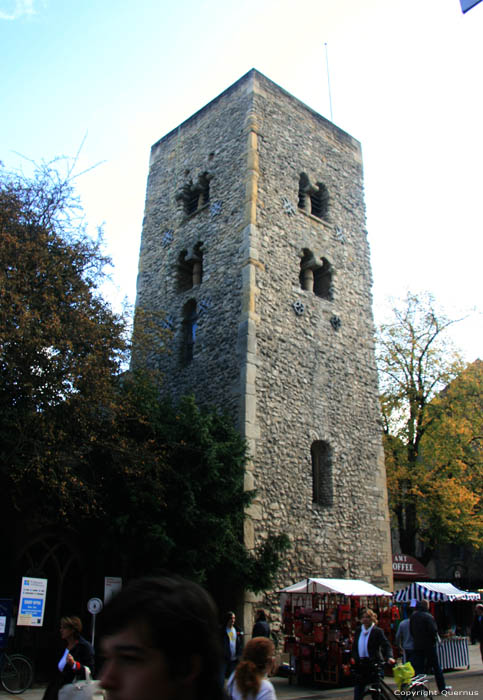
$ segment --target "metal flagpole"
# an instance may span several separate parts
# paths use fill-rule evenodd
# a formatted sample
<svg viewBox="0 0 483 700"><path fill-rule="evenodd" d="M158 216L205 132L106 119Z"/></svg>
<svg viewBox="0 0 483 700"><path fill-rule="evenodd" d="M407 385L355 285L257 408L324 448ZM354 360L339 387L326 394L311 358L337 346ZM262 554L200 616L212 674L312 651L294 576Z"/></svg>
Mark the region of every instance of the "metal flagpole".
<svg viewBox="0 0 483 700"><path fill-rule="evenodd" d="M326 41L324 45L325 46L326 62L327 75L328 89L329 100L330 112L330 118L333 122L332 103L331 93L330 78L329 70L328 55L328 46Z"/></svg>

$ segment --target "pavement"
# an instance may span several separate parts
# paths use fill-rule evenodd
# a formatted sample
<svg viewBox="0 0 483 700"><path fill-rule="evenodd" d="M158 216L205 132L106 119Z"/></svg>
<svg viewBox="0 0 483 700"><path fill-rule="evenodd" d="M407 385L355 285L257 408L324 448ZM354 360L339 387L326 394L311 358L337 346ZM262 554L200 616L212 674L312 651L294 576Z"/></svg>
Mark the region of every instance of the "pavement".
<svg viewBox="0 0 483 700"><path fill-rule="evenodd" d="M480 654L479 645L469 645L469 652L470 667L466 669L444 672L446 683L452 686L453 690L448 692L448 700L461 700L461 696L472 696L483 700L483 664ZM353 698L353 687L333 688L327 686L323 687L319 685L311 686L298 686L294 680L291 685L287 678L275 676L270 678L274 686L278 700L330 700L334 698ZM13 696L2 689L0 691L0 699L15 697L19 700L42 700L46 685L36 685L22 694ZM428 687L431 692L431 696L437 695L435 682L433 676L428 676ZM385 679L387 683L394 691L396 687L391 677Z"/></svg>

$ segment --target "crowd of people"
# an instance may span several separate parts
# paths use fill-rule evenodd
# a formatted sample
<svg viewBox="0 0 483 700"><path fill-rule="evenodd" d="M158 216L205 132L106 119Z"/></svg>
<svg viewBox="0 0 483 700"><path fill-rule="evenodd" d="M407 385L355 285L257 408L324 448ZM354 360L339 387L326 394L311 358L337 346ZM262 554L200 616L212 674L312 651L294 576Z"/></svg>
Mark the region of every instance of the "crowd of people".
<svg viewBox="0 0 483 700"><path fill-rule="evenodd" d="M245 644L242 630L237 626L235 613L231 611L226 614L220 630L217 609L210 595L199 585L177 576L170 576L139 579L130 583L109 602L100 617L100 654L102 662L98 675L98 687L108 700L228 700L276 700L276 693L269 676L275 671L275 648L265 610L258 610L250 639ZM448 690L436 655L437 633L436 622L428 610L427 601L421 601L409 619L400 623L396 642L417 673L423 673L428 666L432 668L440 694ZM60 690L75 679L84 679L95 672L95 656L93 647L82 635L82 623L78 617L62 617L60 624L60 635L66 647L58 662L56 674L46 689L43 700L58 700ZM354 700L362 700L367 689L371 664L395 663L392 646L377 622L377 615L369 608L361 611L361 624L354 634L352 656L355 673ZM480 643L483 661L483 605L476 605L471 641Z"/></svg>

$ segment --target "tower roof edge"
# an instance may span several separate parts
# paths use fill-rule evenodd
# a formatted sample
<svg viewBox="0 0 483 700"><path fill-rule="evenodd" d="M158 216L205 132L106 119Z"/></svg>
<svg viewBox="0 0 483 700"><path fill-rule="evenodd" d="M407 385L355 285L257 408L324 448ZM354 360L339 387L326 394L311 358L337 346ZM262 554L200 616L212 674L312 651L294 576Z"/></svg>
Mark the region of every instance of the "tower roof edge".
<svg viewBox="0 0 483 700"><path fill-rule="evenodd" d="M252 81L253 83L253 92L256 92L255 83L266 83L280 92L306 110L314 117L322 122L326 128L332 129L338 136L344 140L350 140L355 147L360 149L360 142L348 133L343 130L276 83L255 68L251 69L218 95L169 132L162 137L152 145L151 150L153 150L161 144L174 136L180 129L194 121L208 110L224 97L235 91L243 84Z"/></svg>

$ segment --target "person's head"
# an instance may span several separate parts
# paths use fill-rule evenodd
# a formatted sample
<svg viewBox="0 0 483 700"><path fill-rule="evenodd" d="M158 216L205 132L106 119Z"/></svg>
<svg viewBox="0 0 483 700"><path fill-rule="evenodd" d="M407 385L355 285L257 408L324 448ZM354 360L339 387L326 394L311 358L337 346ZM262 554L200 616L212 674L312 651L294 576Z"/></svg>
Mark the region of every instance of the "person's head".
<svg viewBox="0 0 483 700"><path fill-rule="evenodd" d="M176 576L166 576L157 578L143 578L132 582L111 600L100 617L99 626L102 653L105 659L100 676L101 685L106 689L110 700L193 700L209 697L217 699L223 697L219 677L221 657L216 607L208 593L197 584Z"/></svg>
<svg viewBox="0 0 483 700"><path fill-rule="evenodd" d="M377 615L371 608L366 608L361 611L361 622L363 626L367 629L372 625L377 623Z"/></svg>
<svg viewBox="0 0 483 700"><path fill-rule="evenodd" d="M418 610L425 612L427 612L429 609L429 602L427 599L423 599L419 601L418 606Z"/></svg>
<svg viewBox="0 0 483 700"><path fill-rule="evenodd" d="M265 637L255 637L247 642L243 652L242 658L235 672L235 680L238 688L244 697L252 694L255 698L259 691L262 679L272 668L274 659L274 645L272 641Z"/></svg>
<svg viewBox="0 0 483 700"><path fill-rule="evenodd" d="M235 612L229 611L225 614L225 624L226 628L234 626L236 618Z"/></svg>
<svg viewBox="0 0 483 700"><path fill-rule="evenodd" d="M475 612L477 616L483 615L483 604L477 604L475 608Z"/></svg>
<svg viewBox="0 0 483 700"><path fill-rule="evenodd" d="M63 616L60 621L60 630L61 638L65 640L75 639L79 639L82 631L82 623L79 617L75 616Z"/></svg>
<svg viewBox="0 0 483 700"><path fill-rule="evenodd" d="M257 612L256 617L256 621L266 621L267 619L265 611L263 609L259 609Z"/></svg>

